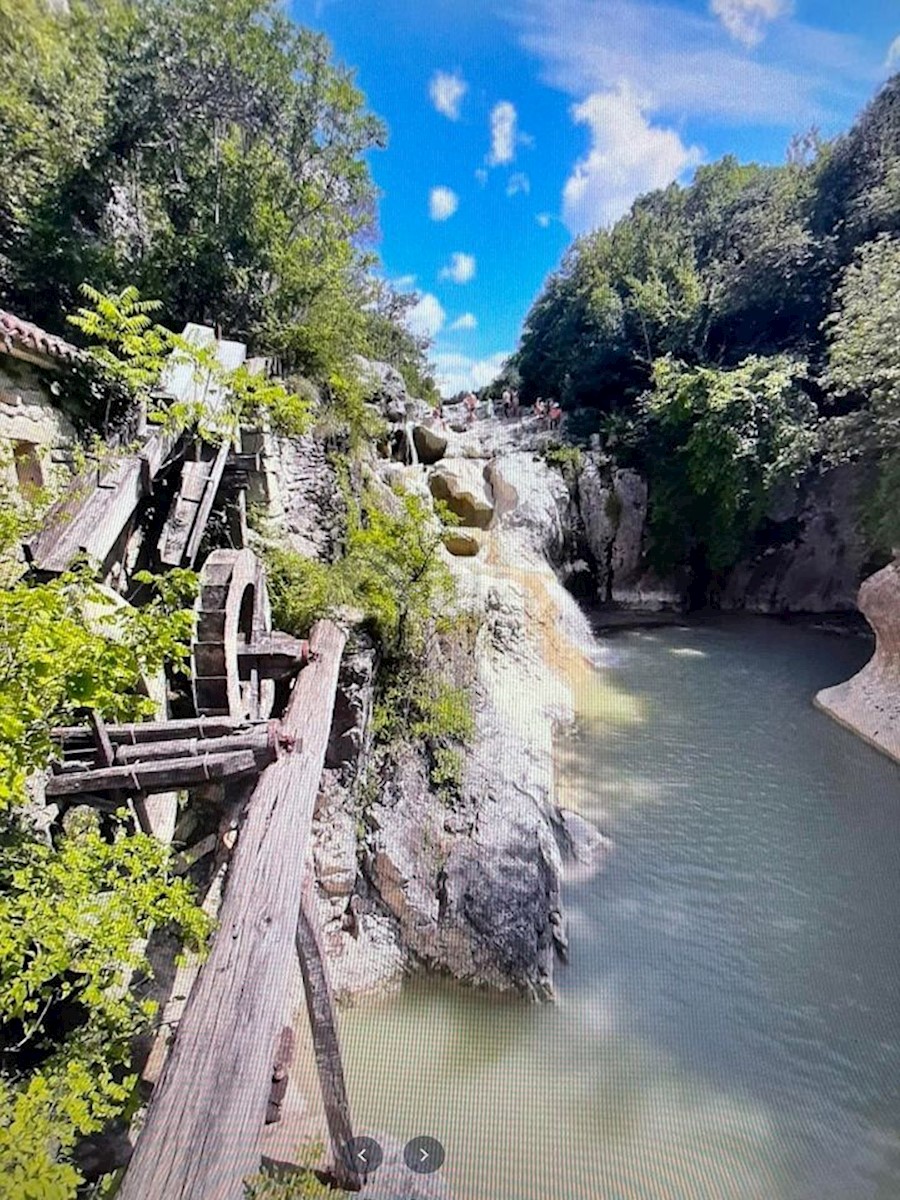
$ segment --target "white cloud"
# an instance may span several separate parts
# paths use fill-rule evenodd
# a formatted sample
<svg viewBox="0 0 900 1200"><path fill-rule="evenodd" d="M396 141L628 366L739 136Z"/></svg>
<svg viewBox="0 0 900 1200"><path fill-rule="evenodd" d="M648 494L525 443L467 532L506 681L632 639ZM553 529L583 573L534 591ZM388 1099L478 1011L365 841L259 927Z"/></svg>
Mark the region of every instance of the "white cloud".
<svg viewBox="0 0 900 1200"><path fill-rule="evenodd" d="M486 161L491 167L512 162L515 156L517 140L517 112L514 105L508 101L500 101L492 109L490 120L491 128L491 149Z"/></svg>
<svg viewBox="0 0 900 1200"><path fill-rule="evenodd" d="M433 294L424 293L419 298L416 304L410 308L406 315L406 324L411 333L417 336L431 338L435 336L444 326L446 314L441 304Z"/></svg>
<svg viewBox="0 0 900 1200"><path fill-rule="evenodd" d="M476 261L475 256L460 252L453 252L449 264L440 271L440 278L450 280L458 284L464 284L470 282L476 274Z"/></svg>
<svg viewBox="0 0 900 1200"><path fill-rule="evenodd" d="M460 113L460 105L468 89L468 85L458 74L438 71L433 76L429 85L429 95L436 110L452 120L458 120Z"/></svg>
<svg viewBox="0 0 900 1200"><path fill-rule="evenodd" d="M450 325L450 331L474 330L477 326L477 318L472 312L465 312Z"/></svg>
<svg viewBox="0 0 900 1200"><path fill-rule="evenodd" d="M396 278L393 282L394 288L400 291L408 291L415 287L417 277L413 274L407 274Z"/></svg>
<svg viewBox="0 0 900 1200"><path fill-rule="evenodd" d="M552 214L544 212L536 215L535 219L538 225L542 228L548 228L551 224L553 220Z"/></svg>
<svg viewBox="0 0 900 1200"><path fill-rule="evenodd" d="M587 156L578 161L563 190L563 215L568 226L575 234L611 224L625 213L639 194L668 185L684 171L701 160L699 148L685 146L676 131L651 124L641 104L631 90L623 86L616 91L595 93L572 109L573 120L589 126L593 144Z"/></svg>
<svg viewBox="0 0 900 1200"><path fill-rule="evenodd" d="M492 382L498 375L509 356L509 352L499 352L483 359L477 359L454 352L439 352L432 354L431 359L438 388L445 397L453 396L461 391L476 390Z"/></svg>
<svg viewBox="0 0 900 1200"><path fill-rule="evenodd" d="M523 172L517 172L512 175L507 183L506 194L509 198L521 193L527 195L530 191L530 181L528 176Z"/></svg>
<svg viewBox="0 0 900 1200"><path fill-rule="evenodd" d="M768 25L777 19L787 14L791 7L790 0L710 0L710 10L720 21L729 34L736 40L748 48L752 48L758 45L766 35Z"/></svg>
<svg viewBox="0 0 900 1200"><path fill-rule="evenodd" d="M900 35L894 39L889 48L886 62L886 66L891 69L896 67L900 67Z"/></svg>
<svg viewBox="0 0 900 1200"><path fill-rule="evenodd" d="M541 80L578 100L598 91L617 90L625 80L643 100L646 110L741 124L766 123L791 130L838 120L844 122L848 97L871 91L875 77L870 46L858 35L836 33L786 18L760 54L749 57L740 45L729 45L712 15L692 12L670 0L553 0L519 0L508 19L516 25L522 46L539 60Z"/></svg>
<svg viewBox="0 0 900 1200"><path fill-rule="evenodd" d="M429 215L433 221L443 221L449 218L457 211L459 204L458 196L450 188L443 186L436 186L431 189L429 195Z"/></svg>
<svg viewBox="0 0 900 1200"><path fill-rule="evenodd" d="M487 183L489 176L488 171L482 167L480 167L475 170L474 174L477 181L482 187Z"/></svg>

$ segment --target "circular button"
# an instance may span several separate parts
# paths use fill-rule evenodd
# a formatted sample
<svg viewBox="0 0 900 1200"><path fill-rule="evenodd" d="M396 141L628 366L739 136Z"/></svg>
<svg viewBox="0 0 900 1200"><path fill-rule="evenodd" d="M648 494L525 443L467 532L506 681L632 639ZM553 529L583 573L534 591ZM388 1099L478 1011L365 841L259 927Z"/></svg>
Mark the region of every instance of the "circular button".
<svg viewBox="0 0 900 1200"><path fill-rule="evenodd" d="M420 1174L429 1174L437 1171L443 1164L445 1157L445 1151L441 1143L434 1138L426 1136L420 1136L409 1141L404 1148L404 1160L407 1167L414 1172Z"/></svg>
<svg viewBox="0 0 900 1200"><path fill-rule="evenodd" d="M345 1143L343 1150L344 1161L349 1170L361 1176L367 1175L375 1171L381 1164L383 1160L383 1151L378 1142L371 1138L362 1136L355 1138Z"/></svg>

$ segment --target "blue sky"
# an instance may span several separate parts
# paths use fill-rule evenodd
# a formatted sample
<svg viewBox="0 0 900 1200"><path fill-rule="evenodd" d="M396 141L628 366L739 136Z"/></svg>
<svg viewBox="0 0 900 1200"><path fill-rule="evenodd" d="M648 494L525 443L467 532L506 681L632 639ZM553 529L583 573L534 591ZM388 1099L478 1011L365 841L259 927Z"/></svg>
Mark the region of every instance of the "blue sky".
<svg viewBox="0 0 900 1200"><path fill-rule="evenodd" d="M390 130L388 149L371 155L372 173L381 192L379 252L386 277L421 294L412 321L435 339L431 356L444 392L487 383L516 345L523 318L542 283L577 233L615 221L638 194L676 179L689 180L696 165L730 152L745 160L780 162L791 134L816 125L826 137L843 130L900 60L900 1L891 0L291 0L294 18L327 34L339 60L356 69L357 82Z"/></svg>

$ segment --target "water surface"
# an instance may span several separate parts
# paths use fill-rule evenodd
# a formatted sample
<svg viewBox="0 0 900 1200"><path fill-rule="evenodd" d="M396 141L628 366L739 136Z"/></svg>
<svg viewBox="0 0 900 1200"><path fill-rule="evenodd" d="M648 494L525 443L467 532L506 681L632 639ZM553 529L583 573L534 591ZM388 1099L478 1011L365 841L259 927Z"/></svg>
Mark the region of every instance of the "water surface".
<svg viewBox="0 0 900 1200"><path fill-rule="evenodd" d="M538 1008L474 993L444 981L416 979L394 998L362 1004L346 1013L341 1024L356 1123L404 1139L426 1132L447 1146L446 1173L458 1200L895 1200L900 1192L900 769L811 707L811 694L850 675L869 655L866 643L759 619L733 620L614 635L606 641L605 666L578 696L582 731L558 743L562 793L615 840L614 851L603 874L567 889L572 961L558 972L559 1004Z"/></svg>

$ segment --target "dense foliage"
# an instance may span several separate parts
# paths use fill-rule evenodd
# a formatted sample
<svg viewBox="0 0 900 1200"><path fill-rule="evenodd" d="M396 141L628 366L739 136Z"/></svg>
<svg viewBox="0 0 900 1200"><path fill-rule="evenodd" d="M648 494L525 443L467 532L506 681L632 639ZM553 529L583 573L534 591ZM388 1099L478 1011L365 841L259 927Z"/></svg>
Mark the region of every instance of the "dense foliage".
<svg viewBox="0 0 900 1200"><path fill-rule="evenodd" d="M784 166L743 165L731 156L698 169L690 186L675 185L639 199L622 221L577 239L532 306L513 365L521 372L523 397L557 395L568 408L583 404L604 412L619 449L649 475L654 558L660 567L695 559L704 572L730 566L765 512L767 495L818 450L881 454L884 468L874 527L886 548L898 532L894 516L900 497L890 480L900 478L900 365L896 335L900 289L900 74L889 81L846 135L826 144L813 133L793 140Z"/></svg>
<svg viewBox="0 0 900 1200"><path fill-rule="evenodd" d="M189 944L200 945L208 927L185 882L172 878L168 850L154 839L133 830L125 812L98 821L93 813L78 810L48 827L40 822L27 779L47 765L53 753L51 730L94 709L110 719L134 719L153 710L141 682L165 663L185 660L192 618L184 606L195 586L191 573L173 572L163 580L141 579L158 594L139 610L113 604L82 569L47 584L19 583L7 568L0 594L0 977L0 1177L14 1184L11 1194L61 1200L73 1197L81 1177L69 1156L76 1142L127 1109L135 1086L128 1068L133 1035L153 1021L153 1006L142 996L139 980L150 971L142 946L153 928L171 924ZM6 497L2 552L7 559L21 533L22 514Z"/></svg>
<svg viewBox="0 0 900 1200"><path fill-rule="evenodd" d="M0 303L60 333L84 283L113 294L132 284L143 294L160 298L160 323L176 330L189 320L216 325L258 352L281 355L287 367L324 380L362 353L387 357L418 390L429 390L424 347L403 325L403 305L372 273L374 259L364 243L374 230L376 196L363 155L386 141L384 127L369 113L349 71L333 62L325 39L291 22L278 0L76 0L64 7L37 0L0 0Z"/></svg>

